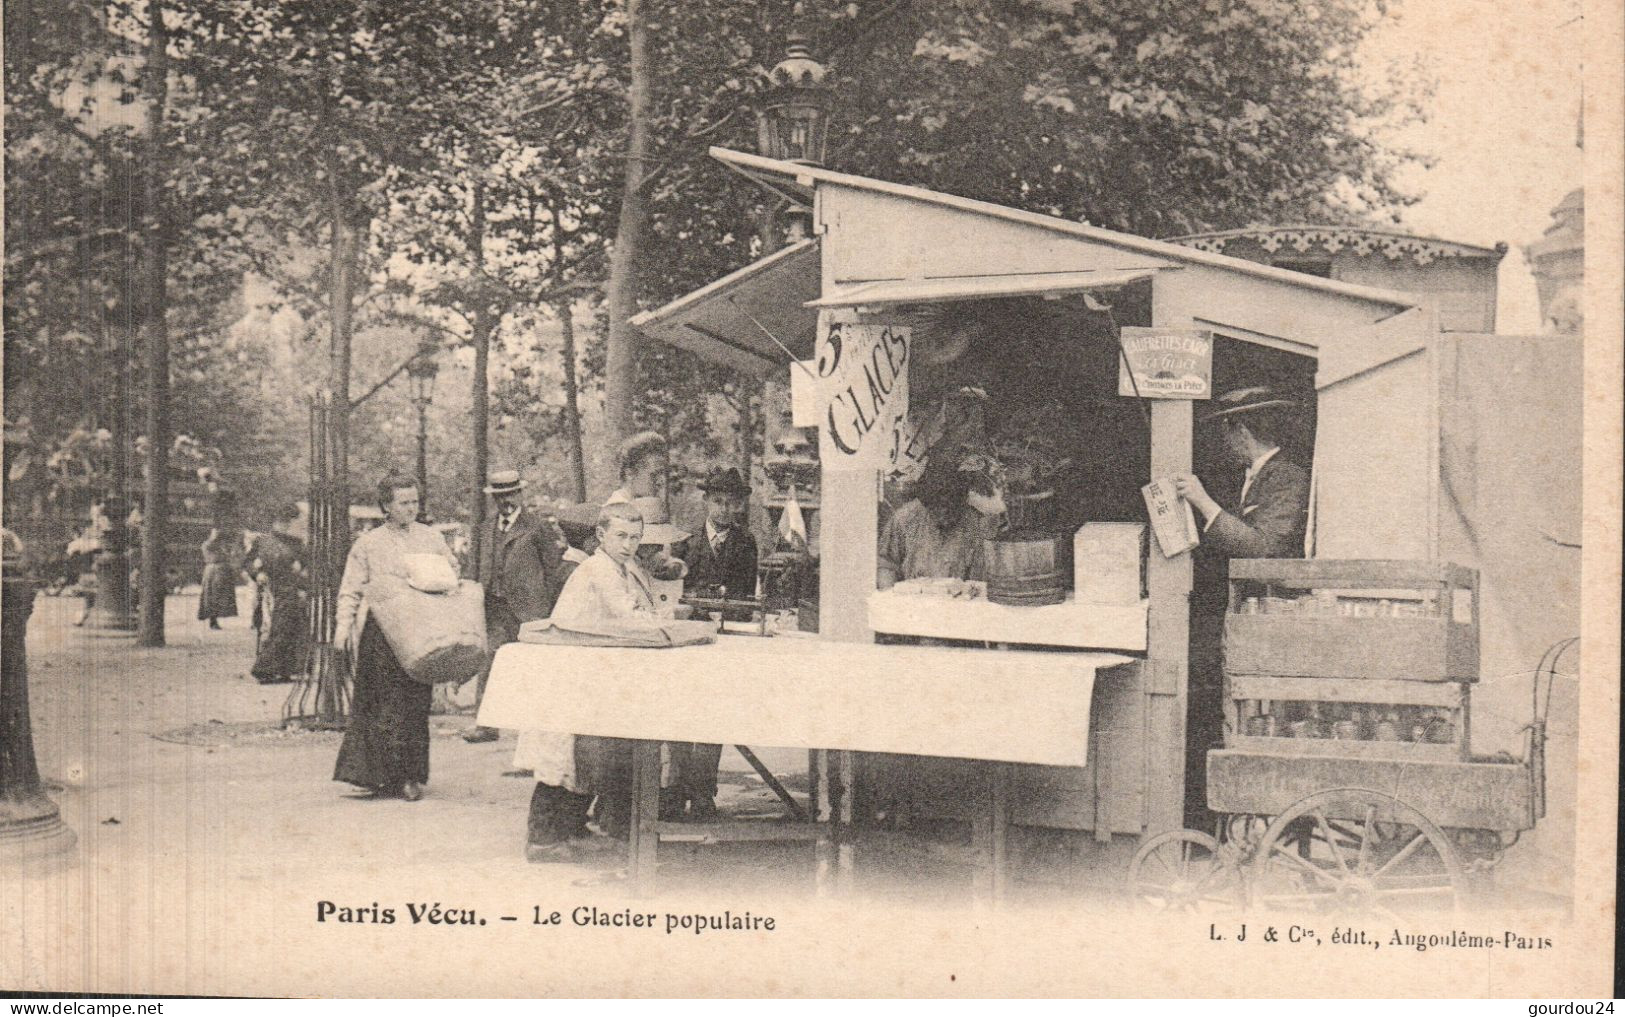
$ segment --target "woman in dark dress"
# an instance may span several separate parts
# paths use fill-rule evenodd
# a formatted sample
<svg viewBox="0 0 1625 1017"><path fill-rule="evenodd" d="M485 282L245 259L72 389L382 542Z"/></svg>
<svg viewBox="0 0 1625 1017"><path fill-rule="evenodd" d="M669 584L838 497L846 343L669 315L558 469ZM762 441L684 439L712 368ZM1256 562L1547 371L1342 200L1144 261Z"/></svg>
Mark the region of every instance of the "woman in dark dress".
<svg viewBox="0 0 1625 1017"><path fill-rule="evenodd" d="M283 682L306 671L307 625L305 543L287 530L299 519L299 508L289 503L279 511L273 532L260 534L255 537L245 558L244 570L253 575L261 593L263 632L251 673L260 684Z"/></svg>
<svg viewBox="0 0 1625 1017"><path fill-rule="evenodd" d="M204 563L197 619L208 621L211 629L220 629L218 618L237 616L236 589L239 572L242 537L241 531L234 527L217 525L203 542L201 547Z"/></svg>
<svg viewBox="0 0 1625 1017"><path fill-rule="evenodd" d="M433 687L413 681L404 671L375 620L369 617L363 602L370 584L384 576L407 577L407 555L432 554L443 556L455 569L457 563L443 538L433 529L416 521L419 495L414 480L392 473L379 483L378 494L386 522L358 537L349 552L339 590L333 646L342 649L355 638L353 691L350 720L336 763L334 779L363 787L376 796L400 796L409 801L420 800L429 772L429 714Z"/></svg>

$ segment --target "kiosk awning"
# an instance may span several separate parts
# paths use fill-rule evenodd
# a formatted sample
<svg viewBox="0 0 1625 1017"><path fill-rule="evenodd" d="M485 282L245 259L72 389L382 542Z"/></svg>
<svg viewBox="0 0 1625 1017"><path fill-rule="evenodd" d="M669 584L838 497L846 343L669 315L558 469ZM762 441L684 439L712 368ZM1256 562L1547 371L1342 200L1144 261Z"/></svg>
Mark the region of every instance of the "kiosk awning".
<svg viewBox="0 0 1625 1017"><path fill-rule="evenodd" d="M818 311L805 305L820 295L821 273L819 243L816 238L799 242L654 310L634 316L629 322L649 337L691 351L707 359L741 371L764 376L778 376L791 358L806 360L812 356Z"/></svg>
<svg viewBox="0 0 1625 1017"><path fill-rule="evenodd" d="M833 294L811 301L809 307L845 307L891 303L914 304L996 298L1051 295L1112 289L1150 278L1157 268L1136 268L1117 270L946 277L866 282L845 287Z"/></svg>

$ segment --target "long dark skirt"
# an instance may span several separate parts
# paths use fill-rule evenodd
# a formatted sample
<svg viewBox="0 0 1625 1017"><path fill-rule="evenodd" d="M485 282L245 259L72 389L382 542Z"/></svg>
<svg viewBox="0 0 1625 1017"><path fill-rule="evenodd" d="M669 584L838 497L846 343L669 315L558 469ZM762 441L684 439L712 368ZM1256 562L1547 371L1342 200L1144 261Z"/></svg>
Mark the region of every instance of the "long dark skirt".
<svg viewBox="0 0 1625 1017"><path fill-rule="evenodd" d="M251 673L263 682L305 673L306 651L306 619L305 603L292 586L273 593L269 623L266 627Z"/></svg>
<svg viewBox="0 0 1625 1017"><path fill-rule="evenodd" d="M393 789L408 781L426 784L429 772L429 716L433 687L413 681L401 668L380 629L370 618L363 630L358 651L349 724L337 758L334 779L368 788Z"/></svg>
<svg viewBox="0 0 1625 1017"><path fill-rule="evenodd" d="M200 598L197 616L199 620L237 616L236 589L237 569L225 564L206 564L202 576Z"/></svg>

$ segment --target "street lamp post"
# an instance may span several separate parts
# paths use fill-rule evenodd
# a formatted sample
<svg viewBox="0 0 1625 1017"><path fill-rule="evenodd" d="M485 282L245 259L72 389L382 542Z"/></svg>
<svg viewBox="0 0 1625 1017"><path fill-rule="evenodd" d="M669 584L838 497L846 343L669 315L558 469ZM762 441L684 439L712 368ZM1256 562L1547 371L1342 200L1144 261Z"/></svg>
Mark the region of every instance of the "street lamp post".
<svg viewBox="0 0 1625 1017"><path fill-rule="evenodd" d="M23 572L22 544L8 531L3 532L3 577L3 611L0 615L0 672L0 794L0 867L32 862L70 850L77 840L72 830L62 822L58 807L47 794L40 778L34 751L30 718L25 633L39 584Z"/></svg>
<svg viewBox="0 0 1625 1017"><path fill-rule="evenodd" d="M767 73L767 86L758 97L756 109L758 149L762 156L812 166L824 165L833 89L828 68L812 56L808 36L800 23L804 12L797 3L784 58ZM790 219L782 234L777 219L782 206L767 205L760 226L764 255L810 234L810 209L798 206L785 209Z"/></svg>
<svg viewBox="0 0 1625 1017"><path fill-rule="evenodd" d="M811 56L808 37L797 23L788 34L786 56L768 72L768 87L762 94L757 107L759 152L766 157L820 167L824 160L832 95L827 68Z"/></svg>
<svg viewBox="0 0 1625 1017"><path fill-rule="evenodd" d="M767 86L759 96L756 109L759 153L765 157L813 166L823 166L833 94L828 68L813 57L802 21L804 14L801 3L796 3L787 42L786 56L767 73ZM789 201L779 204L765 204L759 225L763 257L811 234L811 208ZM803 550L773 551L760 563L764 593L798 606L806 555ZM777 490L768 508L775 531L789 502L797 497L794 482L783 488L769 467L777 431L788 425L788 412L764 413L763 467ZM809 751L808 772L814 775L812 813L832 820L840 798L819 802L819 774L826 773L819 753ZM761 404L788 407L782 381L766 381ZM782 210L789 220L782 231L777 220Z"/></svg>
<svg viewBox="0 0 1625 1017"><path fill-rule="evenodd" d="M428 521L427 452L427 411L432 402L434 384L439 368L434 358L435 348L432 342L424 341L407 367L412 402L417 412L417 472L416 477L420 502L419 521Z"/></svg>

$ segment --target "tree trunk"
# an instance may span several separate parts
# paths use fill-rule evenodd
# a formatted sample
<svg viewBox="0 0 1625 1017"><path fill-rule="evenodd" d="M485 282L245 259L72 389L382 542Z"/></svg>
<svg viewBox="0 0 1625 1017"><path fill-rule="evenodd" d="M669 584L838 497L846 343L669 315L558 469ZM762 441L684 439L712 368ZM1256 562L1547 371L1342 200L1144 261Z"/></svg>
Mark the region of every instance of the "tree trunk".
<svg viewBox="0 0 1625 1017"><path fill-rule="evenodd" d="M576 371L576 349L571 296L567 294L556 300L555 307L561 326L563 369L565 392L565 426L567 445L567 460L571 475L573 497L576 502L585 502L587 497L581 422L578 397L578 381Z"/></svg>
<svg viewBox="0 0 1625 1017"><path fill-rule="evenodd" d="M640 0L626 0L625 11L630 51L629 128L622 201L613 245L607 298L608 322L605 404L608 439L617 445L633 431L639 339L627 320L637 312L636 266L647 218L643 179L647 167L650 85L646 46L646 25L642 17Z"/></svg>
<svg viewBox="0 0 1625 1017"><path fill-rule="evenodd" d="M164 214L166 174L164 122L167 104L167 37L162 0L149 0L146 64L142 74L142 88L147 97L146 118L147 163L145 177L145 304L147 388L146 427L148 446L141 552L141 601L138 643L143 646L156 647L165 645L165 607L167 592L166 544L168 533L168 454L170 442L169 397L169 345L166 290L168 217Z"/></svg>
<svg viewBox="0 0 1625 1017"><path fill-rule="evenodd" d="M479 562L486 511L486 496L483 491L487 481L489 425L489 383L488 379L490 340L498 322L497 316L492 310L484 278L483 247L485 233L484 184L476 180L474 185L468 242L470 271L473 278L472 292L475 303L472 326L472 341L475 355L472 385L473 457L471 465L470 510L469 517L471 522L470 561Z"/></svg>
<svg viewBox="0 0 1625 1017"><path fill-rule="evenodd" d="M329 427L329 479L338 521L329 572L336 584L348 552L349 532L350 479L348 469L351 362L355 290L361 236L366 224L355 211L353 198L341 178L336 153L329 151L328 158L331 204L330 295L330 334L328 388L331 397Z"/></svg>

